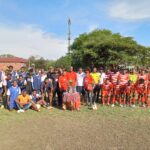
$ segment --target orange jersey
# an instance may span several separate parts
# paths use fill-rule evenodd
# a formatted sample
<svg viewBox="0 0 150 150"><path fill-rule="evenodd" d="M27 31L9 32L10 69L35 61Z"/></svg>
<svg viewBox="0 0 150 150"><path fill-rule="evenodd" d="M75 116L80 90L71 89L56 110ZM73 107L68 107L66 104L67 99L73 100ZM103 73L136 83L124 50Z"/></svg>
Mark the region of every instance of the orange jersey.
<svg viewBox="0 0 150 150"><path fill-rule="evenodd" d="M87 89L88 89L88 86L93 84L94 80L90 74L89 76L85 76L84 81L84 88Z"/></svg>
<svg viewBox="0 0 150 150"><path fill-rule="evenodd" d="M68 88L68 80L67 76L60 76L58 80L59 84L61 90L67 90Z"/></svg>
<svg viewBox="0 0 150 150"><path fill-rule="evenodd" d="M72 72L68 72L67 75L68 80L70 85L73 86L75 86L76 85L77 75L73 70Z"/></svg>

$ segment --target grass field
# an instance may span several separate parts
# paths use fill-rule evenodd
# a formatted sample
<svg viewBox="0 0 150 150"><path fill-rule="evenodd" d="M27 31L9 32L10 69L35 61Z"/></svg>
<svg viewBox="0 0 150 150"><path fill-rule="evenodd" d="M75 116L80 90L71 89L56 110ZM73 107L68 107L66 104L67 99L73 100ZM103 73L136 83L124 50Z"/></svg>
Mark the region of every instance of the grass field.
<svg viewBox="0 0 150 150"><path fill-rule="evenodd" d="M134 108L136 109L126 108L121 108L117 107L113 108L109 107L103 107L99 106L99 110L95 111L90 110L86 107L82 107L81 111L78 112L64 111L54 108L53 110L49 110L43 109L38 113L31 110L21 114L17 114L16 112L10 112L6 110L0 110L0 150L131 150L150 150L150 109Z"/></svg>

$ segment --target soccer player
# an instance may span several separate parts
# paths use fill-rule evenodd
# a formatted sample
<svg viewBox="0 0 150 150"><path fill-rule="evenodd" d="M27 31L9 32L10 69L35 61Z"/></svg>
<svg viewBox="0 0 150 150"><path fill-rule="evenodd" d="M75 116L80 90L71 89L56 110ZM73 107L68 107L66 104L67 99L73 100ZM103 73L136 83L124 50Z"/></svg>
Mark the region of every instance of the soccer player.
<svg viewBox="0 0 150 150"><path fill-rule="evenodd" d="M69 83L69 87L74 91L76 91L77 77L77 75L74 71L72 66L71 65L70 70L71 71L67 72L67 75L66 73Z"/></svg>
<svg viewBox="0 0 150 150"><path fill-rule="evenodd" d="M121 101L120 106L123 107L124 106L125 108L126 104L126 96L125 89L126 91L126 86L129 80L129 76L127 72L125 71L127 70L122 70L119 76L120 83L121 87L120 87L121 89L120 93L121 91L121 100L120 98Z"/></svg>
<svg viewBox="0 0 150 150"><path fill-rule="evenodd" d="M93 88L94 97L92 98L94 98L96 102L98 102L100 91L100 84L99 86L100 78L101 74L97 71L97 68L93 68L93 72L90 74L94 80L94 90Z"/></svg>
<svg viewBox="0 0 150 150"><path fill-rule="evenodd" d="M17 81L15 80L14 79L13 84L12 86L8 88L7 93L7 100L8 106L10 111L12 111L12 110L17 108L16 101L15 101L20 93L21 93L21 91L17 84Z"/></svg>
<svg viewBox="0 0 150 150"><path fill-rule="evenodd" d="M25 77L24 79L22 75L19 75L18 84L19 88L20 86L21 91L25 89L26 89L27 81L26 83Z"/></svg>
<svg viewBox="0 0 150 150"><path fill-rule="evenodd" d="M146 92L146 86L145 82L143 78L139 79L136 89L138 94L138 102L140 103L141 102L142 103L142 107L145 107L145 102L148 106L148 102L146 101L147 99L146 98L146 94L147 90Z"/></svg>
<svg viewBox="0 0 150 150"><path fill-rule="evenodd" d="M40 92L41 88L41 75L39 73L39 69L36 69L35 74L33 77L33 89L36 89L37 93L40 93L41 91Z"/></svg>
<svg viewBox="0 0 150 150"><path fill-rule="evenodd" d="M106 100L107 105L110 105L110 100L113 89L113 86L111 82L109 82L109 79L106 79L103 84L102 87L102 105L106 104L105 103Z"/></svg>
<svg viewBox="0 0 150 150"><path fill-rule="evenodd" d="M18 96L15 101L19 110L17 112L19 113L24 112L30 108L31 106L32 108L32 109L38 112L39 110L33 101L32 102L29 95L28 95L26 90L24 89L21 94L21 95Z"/></svg>
<svg viewBox="0 0 150 150"><path fill-rule="evenodd" d="M19 77L20 75L25 79L27 75L27 74L25 70L27 68L24 66L22 66L19 73Z"/></svg>
<svg viewBox="0 0 150 150"><path fill-rule="evenodd" d="M59 77L58 81L59 85L60 93L59 106L60 106L64 109L66 109L65 105L63 105L63 94L68 91L69 84L67 76L67 73L65 69L64 69L62 73Z"/></svg>
<svg viewBox="0 0 150 150"><path fill-rule="evenodd" d="M79 94L80 94L81 98L81 102L84 102L83 97L85 94L83 82L84 81L85 73L84 73L82 68L79 68L77 75L77 85L76 89Z"/></svg>
<svg viewBox="0 0 150 150"><path fill-rule="evenodd" d="M50 107L49 105L48 109L52 109L54 107L52 107L53 93L53 87L52 80L48 79L49 78L46 78L44 83L41 85L41 89L43 97L43 99L47 99L45 100L49 103Z"/></svg>
<svg viewBox="0 0 150 150"><path fill-rule="evenodd" d="M133 69L130 71L129 78L130 82L131 80L132 92L131 97L131 101L130 102L132 103L130 103L133 108L135 107L136 97L135 99L136 93L136 86L138 78L138 74L137 76L135 69Z"/></svg>
<svg viewBox="0 0 150 150"><path fill-rule="evenodd" d="M36 104L39 104L44 107L47 107L47 102L46 104L45 100L43 100L41 95L38 94L36 90L33 90L32 93L32 95L30 95L30 99Z"/></svg>
<svg viewBox="0 0 150 150"><path fill-rule="evenodd" d="M97 108L97 106L95 102L95 99L93 99L93 90L94 86L93 88L94 83L94 79L93 78L90 74L90 70L88 68L85 73L86 73L85 77L83 83L84 81L84 87L86 95L85 93L85 95L87 103L88 106L92 107L93 110L96 110Z"/></svg>
<svg viewBox="0 0 150 150"><path fill-rule="evenodd" d="M18 74L17 71L13 70L13 66L11 65L8 66L8 71L11 75L12 76L12 80L14 80L18 78Z"/></svg>
<svg viewBox="0 0 150 150"><path fill-rule="evenodd" d="M116 83L113 83L113 92L112 103L112 107L114 107L116 103L117 100L121 106L122 101L121 98L121 87L120 82L118 79Z"/></svg>

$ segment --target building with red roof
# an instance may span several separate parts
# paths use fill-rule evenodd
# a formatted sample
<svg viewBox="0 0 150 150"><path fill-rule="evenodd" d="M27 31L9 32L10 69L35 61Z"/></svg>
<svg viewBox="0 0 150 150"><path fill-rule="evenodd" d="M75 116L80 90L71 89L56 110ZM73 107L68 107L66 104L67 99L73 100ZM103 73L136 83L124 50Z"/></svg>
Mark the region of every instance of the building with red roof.
<svg viewBox="0 0 150 150"><path fill-rule="evenodd" d="M14 67L14 70L19 70L21 67L26 66L27 66L28 62L28 60L23 58L15 57L0 57L0 70L5 70L9 67L7 66L11 66L10 65Z"/></svg>

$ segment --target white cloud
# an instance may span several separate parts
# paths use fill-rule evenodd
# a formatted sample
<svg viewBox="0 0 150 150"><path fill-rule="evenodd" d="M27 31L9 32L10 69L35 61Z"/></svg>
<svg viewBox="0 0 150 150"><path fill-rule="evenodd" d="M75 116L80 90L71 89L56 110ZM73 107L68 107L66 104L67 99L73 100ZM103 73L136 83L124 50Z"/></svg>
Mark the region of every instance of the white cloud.
<svg viewBox="0 0 150 150"><path fill-rule="evenodd" d="M14 28L5 26L4 25L0 25L0 52L1 54L5 54L7 53L12 54L16 56L27 58L32 55L39 55L45 58L52 59L56 59L64 55L67 51L67 42L65 39L58 37L55 35L51 33L47 33L45 32L41 29L35 26L31 25L25 25L18 28Z"/></svg>
<svg viewBox="0 0 150 150"><path fill-rule="evenodd" d="M90 24L88 31L90 32L94 30L99 28L100 27L96 24L92 24L91 26Z"/></svg>
<svg viewBox="0 0 150 150"><path fill-rule="evenodd" d="M115 18L124 20L129 21L134 21L145 20L150 19L150 1L148 0L115 0L109 5L108 10L109 16Z"/></svg>

